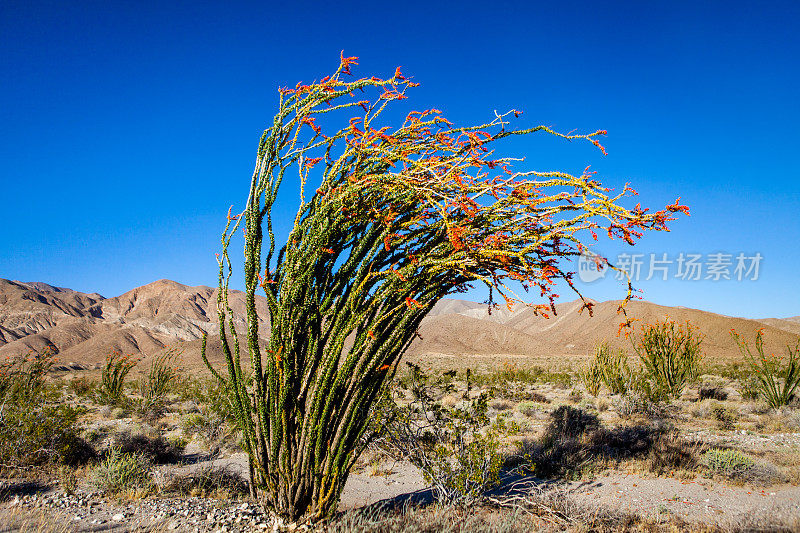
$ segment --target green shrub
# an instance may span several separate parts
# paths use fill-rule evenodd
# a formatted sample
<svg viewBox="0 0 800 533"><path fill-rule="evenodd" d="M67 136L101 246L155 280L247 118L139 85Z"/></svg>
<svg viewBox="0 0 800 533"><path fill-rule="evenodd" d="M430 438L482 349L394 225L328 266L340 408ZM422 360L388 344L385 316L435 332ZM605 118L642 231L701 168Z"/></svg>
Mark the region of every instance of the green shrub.
<svg viewBox="0 0 800 533"><path fill-rule="evenodd" d="M132 360L130 355L122 355L119 351L115 351L107 356L106 361L101 373L101 381L97 396L99 402L108 405L114 405L125 403L124 389L125 385L125 380L128 374L137 363L137 361Z"/></svg>
<svg viewBox="0 0 800 533"><path fill-rule="evenodd" d="M597 397L603 384L600 370L596 364L591 363L587 366L578 372L578 377L586 390L592 397Z"/></svg>
<svg viewBox="0 0 800 533"><path fill-rule="evenodd" d="M126 492L131 492L142 495L152 491L153 485L150 473L151 469L151 464L144 455L137 453L124 453L117 447L112 447L106 455L94 469L91 478L91 483L100 490L115 494Z"/></svg>
<svg viewBox="0 0 800 533"><path fill-rule="evenodd" d="M702 458L702 464L710 473L733 479L736 478L742 479L748 477L749 473L755 466L755 461L740 451L732 449L726 449L714 448L705 452Z"/></svg>
<svg viewBox="0 0 800 533"><path fill-rule="evenodd" d="M14 469L59 463L76 464L86 460L93 455L93 450L77 434L76 422L82 411L62 403L60 392L47 384L45 376L54 363L54 356L49 351L38 354L32 353L27 356L11 358L0 364L0 443L0 463L6 468Z"/></svg>
<svg viewBox="0 0 800 533"><path fill-rule="evenodd" d="M623 350L619 350L613 351L607 343L603 343L596 349L595 354L594 363L597 367L602 381L612 394L624 394L630 388L632 372L628 364L627 357Z"/></svg>
<svg viewBox="0 0 800 533"><path fill-rule="evenodd" d="M513 364L505 363L501 369L489 374L480 374L472 376L471 380L478 385L494 385L497 393L508 395L509 391L521 389L520 385L532 385L538 383L549 383L561 388L569 388L572 384L572 375L566 372L555 371L536 366L528 368L520 368ZM516 396L512 397L504 396L508 399L524 399Z"/></svg>
<svg viewBox="0 0 800 533"><path fill-rule="evenodd" d="M643 326L641 337L631 335L633 347L642 362L647 380L639 380L638 389L652 399L659 399L665 397L679 397L685 385L697 377L702 356L701 349L702 336L688 321L684 326L668 320Z"/></svg>
<svg viewBox="0 0 800 533"><path fill-rule="evenodd" d="M485 393L474 399L469 399L470 385L469 380L463 402L453 407L446 407L436 399L455 390L447 375L433 380L417 366L409 363L410 372L407 378L398 383L397 392L408 392L412 400L404 405L398 404L391 393L387 392L373 410L373 424L369 438L375 446L396 457L408 460L420 470L424 478L432 487L435 499L440 502L467 505L474 503L489 489L497 485L503 460L499 452L499 437L514 430L500 418L493 424L487 416L488 408Z"/></svg>
<svg viewBox="0 0 800 533"><path fill-rule="evenodd" d="M787 346L787 357L778 357L773 354L765 355L763 344L763 333L760 329L756 334L755 345L756 354L752 353L749 346L736 332L732 332L742 354L748 360L752 371L751 386L771 407L775 408L787 405L795 399L800 385L800 337L794 348Z"/></svg>
<svg viewBox="0 0 800 533"><path fill-rule="evenodd" d="M166 397L176 383L180 374L179 360L182 350L172 347L166 349L163 353L154 358L146 375L139 381L139 389L141 397L138 407L139 414L147 418L156 418L162 415L166 406Z"/></svg>
<svg viewBox="0 0 800 533"><path fill-rule="evenodd" d="M740 482L766 486L785 481L785 478L773 464L757 462L739 450L730 449L712 448L703 454L701 462L709 474Z"/></svg>
<svg viewBox="0 0 800 533"><path fill-rule="evenodd" d="M519 403L516 407L517 411L521 413L526 416L531 417L542 411L542 406L536 402L528 401L524 401Z"/></svg>

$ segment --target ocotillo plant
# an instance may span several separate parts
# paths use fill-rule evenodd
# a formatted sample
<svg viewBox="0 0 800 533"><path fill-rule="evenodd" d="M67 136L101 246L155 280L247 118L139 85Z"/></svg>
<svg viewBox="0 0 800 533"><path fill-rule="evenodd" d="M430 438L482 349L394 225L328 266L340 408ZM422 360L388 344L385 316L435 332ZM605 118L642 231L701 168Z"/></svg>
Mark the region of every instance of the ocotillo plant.
<svg viewBox="0 0 800 533"><path fill-rule="evenodd" d="M342 56L337 71L319 81L279 90L278 112L260 139L246 205L241 215L229 215L219 260L218 329L228 372L210 368L229 393L250 462L252 491L269 511L283 521L318 520L333 513L349 472L358 455L370 407L416 333L421 320L442 296L465 290L471 282L487 285L492 306L498 294L509 306L522 300L519 289L536 289L545 303L529 304L543 314L552 308L554 282L561 280L572 286L572 273L561 263L584 250L583 238L597 238L596 229L633 244L644 230L665 230L674 213L688 210L677 202L653 214L638 206L628 210L619 203L632 189L611 195L588 170L578 176L563 172L514 171L511 158L496 157L490 146L503 138L539 132L601 146L597 138L606 133L563 135L543 126L512 130L509 121L520 113L512 110L480 126L455 127L436 109L410 113L395 128L382 122L385 111L416 85L397 69L391 78L348 78L356 58ZM231 239L240 226L244 233L244 275L249 366L243 364L228 298ZM299 184L299 205L285 243L279 243L274 226L280 187L287 178ZM255 300L257 290L262 288L269 310L269 341L263 346Z"/></svg>

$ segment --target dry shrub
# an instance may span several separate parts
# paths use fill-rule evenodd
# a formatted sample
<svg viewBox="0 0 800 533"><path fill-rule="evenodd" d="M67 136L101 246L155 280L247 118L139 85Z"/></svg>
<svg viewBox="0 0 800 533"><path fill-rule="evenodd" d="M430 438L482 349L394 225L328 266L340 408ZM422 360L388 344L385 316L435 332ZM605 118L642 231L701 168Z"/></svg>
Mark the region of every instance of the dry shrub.
<svg viewBox="0 0 800 533"><path fill-rule="evenodd" d="M144 433L138 433L124 432L115 436L113 448L118 450L120 453L132 455L137 454L145 458L150 462L154 464L171 464L179 461L182 455L183 448L178 441L169 441L162 436L151 436Z"/></svg>
<svg viewBox="0 0 800 533"><path fill-rule="evenodd" d="M699 457L703 447L701 443L686 442L677 431L673 430L664 433L654 440L647 457L646 464L649 471L657 475L670 474L682 470L692 472L696 471L699 465Z"/></svg>
<svg viewBox="0 0 800 533"><path fill-rule="evenodd" d="M486 506L465 510L457 507L433 505L425 507L411 507L395 510L386 510L376 506L344 513L327 525L324 530L327 533L383 533L396 532L419 533L437 532L456 533L484 532L489 533L525 533L538 530L538 521L527 516L525 512L500 510Z"/></svg>
<svg viewBox="0 0 800 533"><path fill-rule="evenodd" d="M670 413L669 408L664 402L652 401L645 395L635 391L631 391L623 395L612 398L612 404L616 412L620 418L627 419L637 416L659 419L668 417Z"/></svg>
<svg viewBox="0 0 800 533"><path fill-rule="evenodd" d="M719 429L728 430L734 429L736 421L739 415L738 411L733 406L726 406L715 401L711 406L711 415L717 423Z"/></svg>
<svg viewBox="0 0 800 533"><path fill-rule="evenodd" d="M82 398L90 396L94 391L97 385L95 381L85 377L81 377L70 380L68 386L69 390L78 397Z"/></svg>
<svg viewBox="0 0 800 533"><path fill-rule="evenodd" d="M488 404L491 408L497 411L506 411L512 408L512 404L506 400L498 399L494 399ZM443 405L447 406L446 403L443 402Z"/></svg>
<svg viewBox="0 0 800 533"><path fill-rule="evenodd" d="M537 476L576 478L594 470L607 463L631 459L644 459L657 472L680 469L690 470L696 467L695 452L691 446L682 442L676 431L664 423L658 423L606 428L601 425L596 415L568 406L562 406L551 414L551 420L543 436L538 442L528 441L522 443L519 451L508 459L506 466L530 471Z"/></svg>
<svg viewBox="0 0 800 533"><path fill-rule="evenodd" d="M728 394L722 386L716 385L705 385L700 387L699 392L699 400L711 399L719 401L724 401L728 399Z"/></svg>
<svg viewBox="0 0 800 533"><path fill-rule="evenodd" d="M173 477L163 490L169 492L173 492L194 497L208 498L241 499L250 496L248 482L238 474L226 468L205 467L188 475Z"/></svg>

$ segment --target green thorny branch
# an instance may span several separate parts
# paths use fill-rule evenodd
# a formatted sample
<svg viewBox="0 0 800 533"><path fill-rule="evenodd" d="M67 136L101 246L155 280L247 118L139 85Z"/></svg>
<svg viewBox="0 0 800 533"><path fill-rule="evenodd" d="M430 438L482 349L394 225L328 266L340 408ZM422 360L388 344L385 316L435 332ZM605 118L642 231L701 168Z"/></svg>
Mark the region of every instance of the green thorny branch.
<svg viewBox="0 0 800 533"><path fill-rule="evenodd" d="M543 126L519 130L508 129L511 111L482 126L455 128L436 110L409 113L399 128L377 127L378 118L391 101L405 99L406 90L416 85L402 76L399 68L391 79L367 78L345 81L355 58L344 58L334 75L312 84L280 91L279 111L260 141L246 207L241 215L228 216L219 263L218 308L222 349L227 365L227 377L211 368L230 393L245 450L250 458L252 490L269 510L284 520L318 520L332 514L349 471L358 456L370 406L414 338L421 320L444 295L464 290L469 282L482 282L509 304L523 301L506 282L510 279L526 290L534 286L550 304L532 306L539 312L553 307L552 284L560 278L572 286L571 273L561 269L558 261L584 251L577 232L601 229L632 244L644 229L665 230L673 212L687 210L677 203L651 215L638 206L627 210L616 203L632 189L610 197L587 169L580 177L561 172L512 172L510 159L494 159L487 145L505 137L542 131L570 140L584 139L602 148L596 139L604 130L585 135L563 135ZM243 368L228 295L231 265L227 247L242 222L244 234L248 369ZM272 210L287 171L299 173L300 205L286 243L277 249ZM267 347L260 345L255 291L262 287L269 311L270 333ZM357 112L348 126L326 136L315 120L333 122L329 114ZM357 100L356 93L378 90L374 99ZM312 171L319 184L312 195L308 189Z"/></svg>

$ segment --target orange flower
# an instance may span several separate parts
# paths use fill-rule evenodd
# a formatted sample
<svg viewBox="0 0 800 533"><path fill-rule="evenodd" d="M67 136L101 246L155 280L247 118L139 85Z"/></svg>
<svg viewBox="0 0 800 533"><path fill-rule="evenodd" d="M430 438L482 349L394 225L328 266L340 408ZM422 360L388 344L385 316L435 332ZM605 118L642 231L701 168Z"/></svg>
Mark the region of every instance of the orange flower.
<svg viewBox="0 0 800 533"><path fill-rule="evenodd" d="M592 144L593 144L600 149L603 154L607 156L608 155L606 150L599 142L599 141L593 139L592 141L591 139Z"/></svg>
<svg viewBox="0 0 800 533"><path fill-rule="evenodd" d="M350 64L357 65L359 64L355 61L359 58L357 56L345 57L342 50L340 54L341 62L341 66L342 72L346 74L351 75Z"/></svg>
<svg viewBox="0 0 800 533"><path fill-rule="evenodd" d="M680 200L679 196L673 204L669 205L665 208L671 212L681 212L689 216L689 206L683 206L679 204Z"/></svg>
<svg viewBox="0 0 800 533"><path fill-rule="evenodd" d="M423 306L416 301L416 300L406 296L405 301L407 307L411 308L416 307L422 310Z"/></svg>
<svg viewBox="0 0 800 533"><path fill-rule="evenodd" d="M322 157L318 157L314 158L310 158L306 160L305 165L306 169L310 169L312 168L321 161L322 161Z"/></svg>
<svg viewBox="0 0 800 533"><path fill-rule="evenodd" d="M315 124L315 118L306 116L301 120L301 124L309 125L314 131L317 135L321 132L321 128Z"/></svg>

